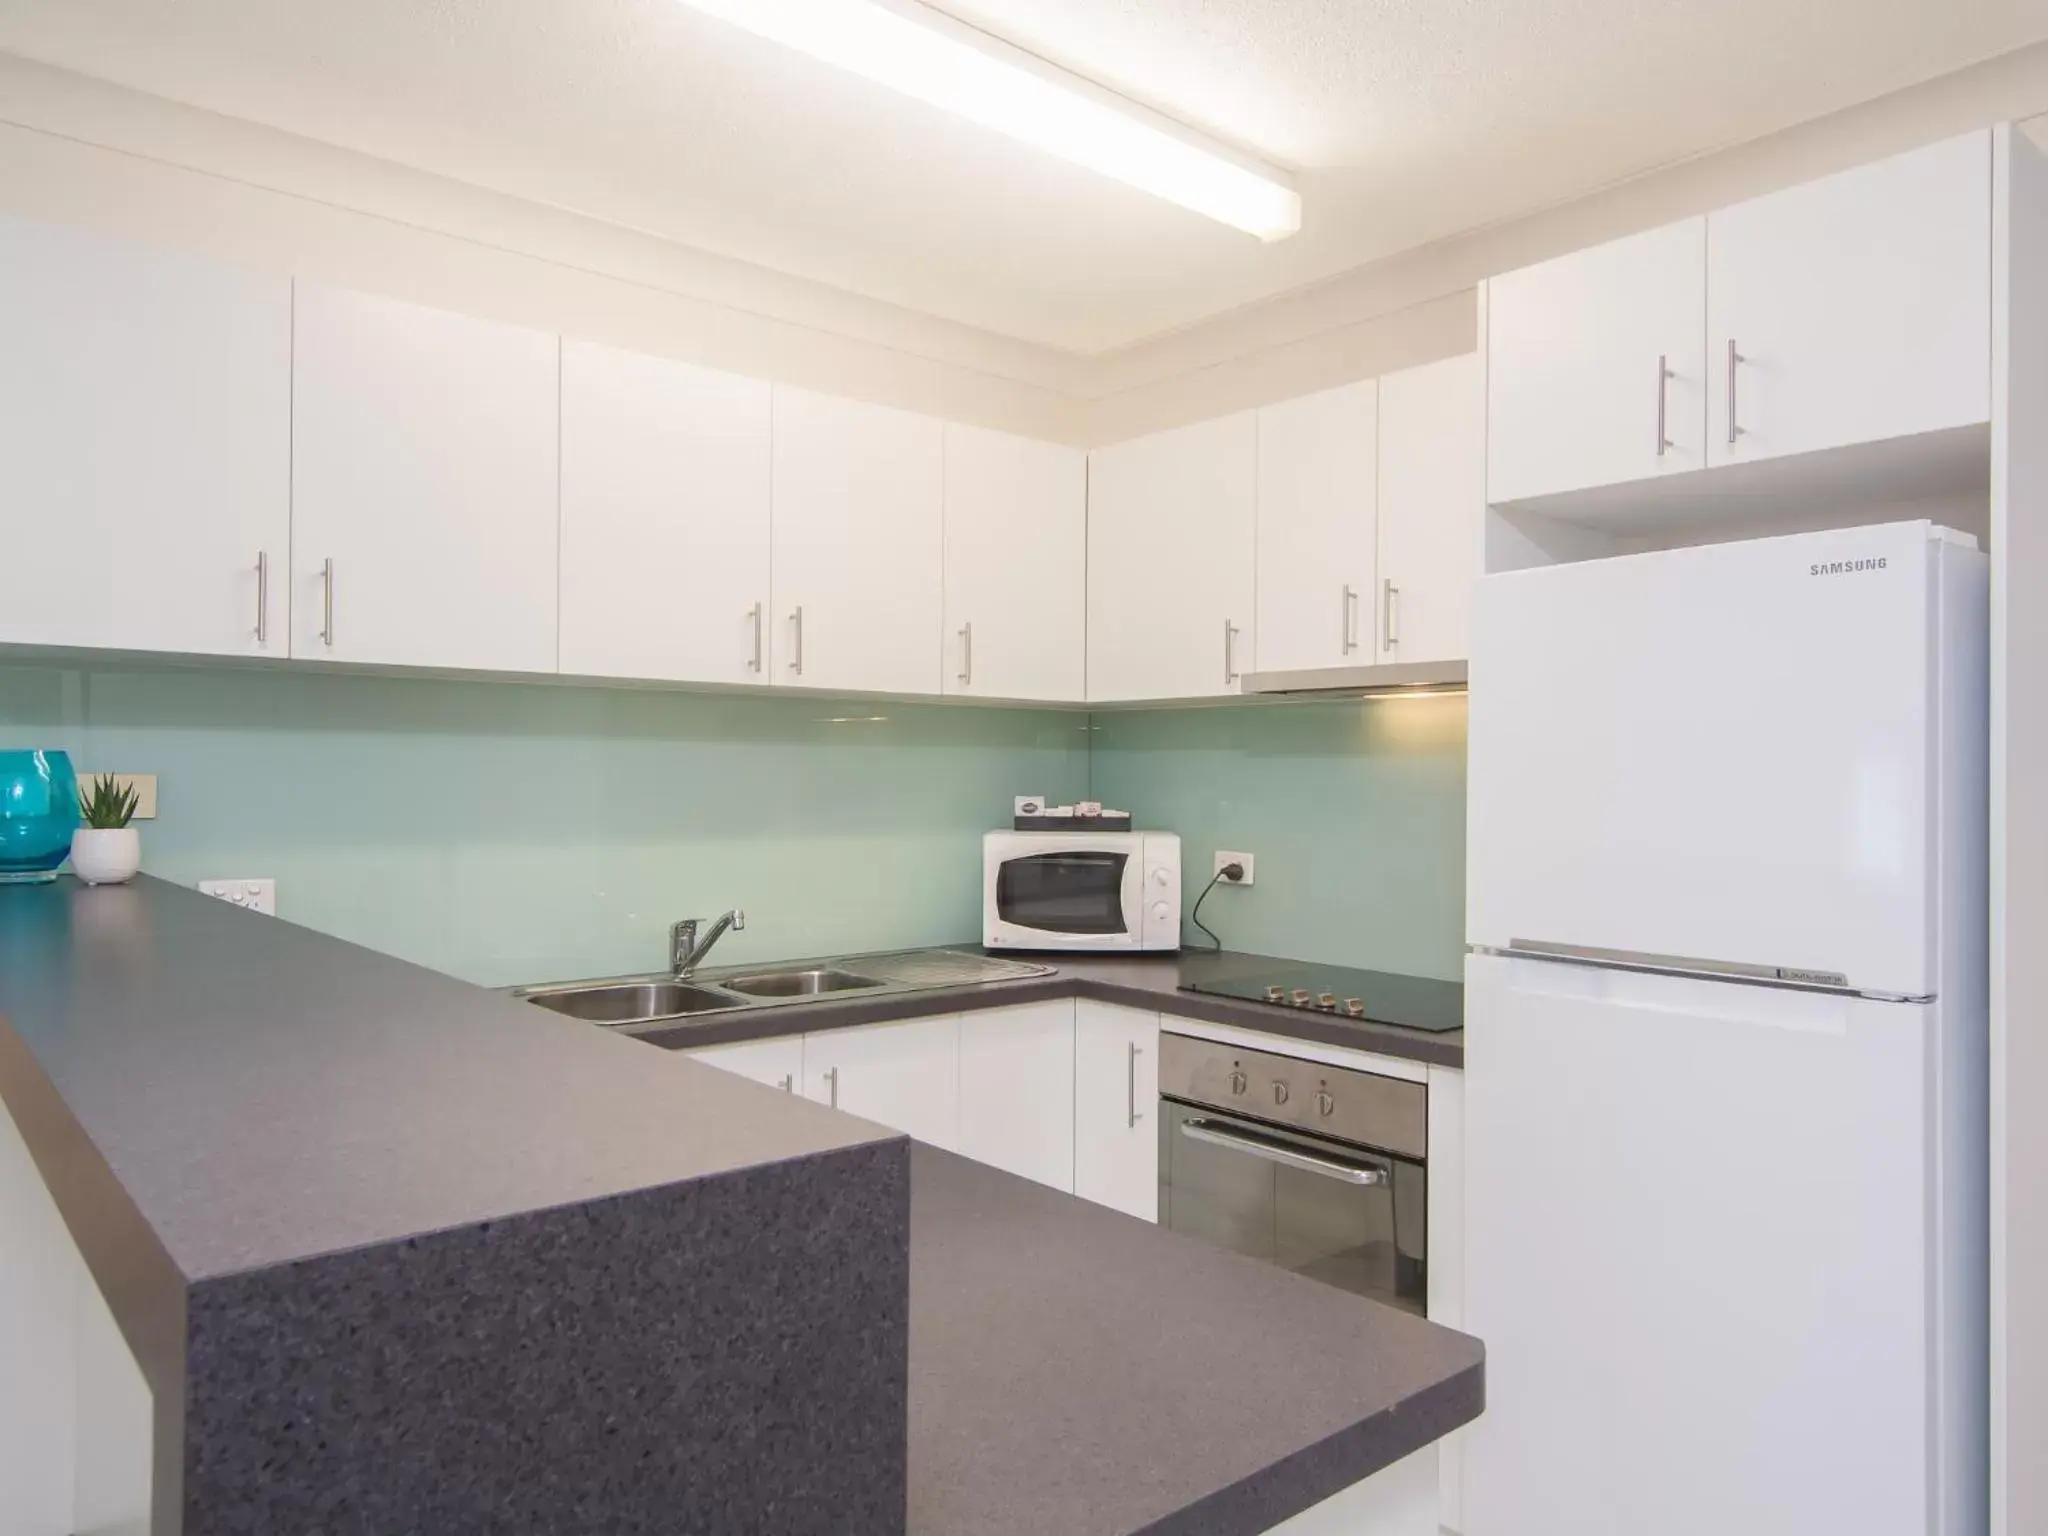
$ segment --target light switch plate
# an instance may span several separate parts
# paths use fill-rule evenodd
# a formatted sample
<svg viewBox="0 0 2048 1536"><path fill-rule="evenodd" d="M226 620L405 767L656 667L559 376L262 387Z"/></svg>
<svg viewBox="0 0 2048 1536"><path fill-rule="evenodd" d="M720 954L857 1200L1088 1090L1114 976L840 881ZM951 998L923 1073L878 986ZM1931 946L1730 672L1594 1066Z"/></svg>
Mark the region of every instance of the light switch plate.
<svg viewBox="0 0 2048 1536"><path fill-rule="evenodd" d="M255 879L217 879L201 881L198 888L202 893L261 914L274 916L276 912L276 883L273 878Z"/></svg>
<svg viewBox="0 0 2048 1536"><path fill-rule="evenodd" d="M1234 881L1226 879L1217 882L1222 885L1249 886L1254 883L1254 857L1251 853L1231 851L1217 851L1214 856L1214 873L1220 875L1225 866L1235 863L1242 866L1243 874L1241 879Z"/></svg>
<svg viewBox="0 0 2048 1536"><path fill-rule="evenodd" d="M137 808L134 814L135 821L155 819L157 815L157 776L153 774L130 774L117 772L112 775L118 787L133 787L137 795ZM82 772L77 775L81 790L89 793L92 785L99 774Z"/></svg>

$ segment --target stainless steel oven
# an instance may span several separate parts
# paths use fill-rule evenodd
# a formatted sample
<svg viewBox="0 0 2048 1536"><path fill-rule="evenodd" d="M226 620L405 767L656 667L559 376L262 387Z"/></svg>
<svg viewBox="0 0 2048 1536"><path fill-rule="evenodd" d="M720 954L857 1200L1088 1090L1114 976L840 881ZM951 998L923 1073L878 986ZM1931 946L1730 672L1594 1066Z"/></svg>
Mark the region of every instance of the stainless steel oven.
<svg viewBox="0 0 2048 1536"><path fill-rule="evenodd" d="M1160 1223L1175 1230L1422 1315L1426 1307L1427 1091L1422 1083L1169 1033L1160 1035Z"/></svg>

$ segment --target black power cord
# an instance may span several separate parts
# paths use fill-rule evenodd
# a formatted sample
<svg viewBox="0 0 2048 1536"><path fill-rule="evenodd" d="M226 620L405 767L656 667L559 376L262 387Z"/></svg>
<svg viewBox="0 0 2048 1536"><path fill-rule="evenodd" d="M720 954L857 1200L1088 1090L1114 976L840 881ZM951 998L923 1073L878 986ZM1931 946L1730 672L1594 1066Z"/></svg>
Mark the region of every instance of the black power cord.
<svg viewBox="0 0 2048 1536"><path fill-rule="evenodd" d="M1199 914L1203 903L1218 883L1227 879L1234 883L1242 880L1244 873L1243 866L1235 861L1219 868L1198 897L1190 914L1190 923L1210 938L1212 948L1220 953L1223 947L1219 937L1201 921Z"/></svg>

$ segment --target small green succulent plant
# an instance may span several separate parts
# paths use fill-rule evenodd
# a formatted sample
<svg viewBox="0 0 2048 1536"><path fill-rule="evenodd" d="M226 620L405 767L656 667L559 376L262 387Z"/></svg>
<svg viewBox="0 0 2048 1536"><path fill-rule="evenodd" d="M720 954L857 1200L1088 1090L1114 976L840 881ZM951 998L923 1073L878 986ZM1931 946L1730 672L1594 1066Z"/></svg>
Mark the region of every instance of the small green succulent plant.
<svg viewBox="0 0 2048 1536"><path fill-rule="evenodd" d="M137 809L139 801L136 789L132 786L123 786L113 774L101 774L91 780L89 787L80 792L80 811L85 827L98 830L117 829L128 826Z"/></svg>

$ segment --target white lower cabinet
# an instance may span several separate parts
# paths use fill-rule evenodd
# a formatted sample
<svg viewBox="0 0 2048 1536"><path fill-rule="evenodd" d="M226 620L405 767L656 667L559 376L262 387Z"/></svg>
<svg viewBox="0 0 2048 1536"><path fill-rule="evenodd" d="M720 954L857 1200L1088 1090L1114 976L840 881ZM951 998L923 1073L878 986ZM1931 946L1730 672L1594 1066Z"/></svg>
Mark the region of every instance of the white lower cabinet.
<svg viewBox="0 0 2048 1536"><path fill-rule="evenodd" d="M1064 1191L1074 1190L1075 1152L1075 1002L1071 998L963 1015L959 1025L959 1152L974 1159Z"/></svg>
<svg viewBox="0 0 2048 1536"><path fill-rule="evenodd" d="M690 1053L693 1059L763 1084L793 1093L799 1091L803 1082L804 1036L788 1036L705 1048Z"/></svg>
<svg viewBox="0 0 2048 1536"><path fill-rule="evenodd" d="M960 1019L956 1014L896 1023L869 1025L812 1033L803 1039L803 1091L808 1098L905 1133L918 1140L952 1151L958 1148Z"/></svg>
<svg viewBox="0 0 2048 1536"><path fill-rule="evenodd" d="M1075 1003L1074 1142L1074 1193L1145 1220L1157 1221L1158 1175L1157 1087L1159 1015L1083 999Z"/></svg>

